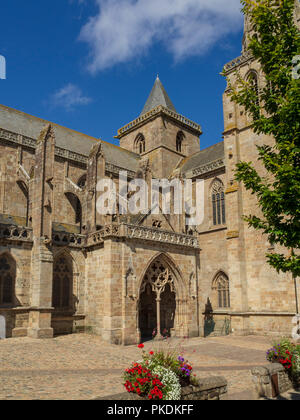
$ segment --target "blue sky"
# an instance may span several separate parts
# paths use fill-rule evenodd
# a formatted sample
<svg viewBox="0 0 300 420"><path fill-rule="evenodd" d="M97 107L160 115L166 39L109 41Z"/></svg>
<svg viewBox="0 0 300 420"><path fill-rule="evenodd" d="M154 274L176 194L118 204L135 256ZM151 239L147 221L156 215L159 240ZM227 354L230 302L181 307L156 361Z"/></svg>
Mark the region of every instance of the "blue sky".
<svg viewBox="0 0 300 420"><path fill-rule="evenodd" d="M7 65L7 80L0 80L0 103L99 138L116 143L113 138L119 128L136 118L142 110L158 74L178 112L202 125L204 133L201 139L201 148L207 147L221 140L223 125L222 96L226 81L219 75L224 64L240 55L243 23L239 0L135 0L11 0L2 4L0 32L0 55L5 57Z"/></svg>

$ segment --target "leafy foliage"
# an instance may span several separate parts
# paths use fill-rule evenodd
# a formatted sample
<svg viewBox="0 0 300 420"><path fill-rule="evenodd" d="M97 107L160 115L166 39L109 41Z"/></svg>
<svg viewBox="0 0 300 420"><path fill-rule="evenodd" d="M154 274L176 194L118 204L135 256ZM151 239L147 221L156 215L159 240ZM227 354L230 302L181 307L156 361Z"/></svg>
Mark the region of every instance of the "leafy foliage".
<svg viewBox="0 0 300 420"><path fill-rule="evenodd" d="M290 374L296 376L300 375L300 346L293 343L287 338L282 338L279 343L276 344L271 348L267 351L266 356L268 361L275 363L281 363Z"/></svg>
<svg viewBox="0 0 300 420"><path fill-rule="evenodd" d="M275 139L274 146L267 145L257 146L259 159L267 171L267 176L261 176L251 162L241 162L237 164L236 179L244 184L245 188L256 196L263 216L249 215L244 218L252 228L263 231L267 235L271 244L279 244L289 250L283 254L275 253L267 255L268 262L279 272L291 272L295 278L300 275L300 257L298 251L300 247L300 112L300 79L293 78L292 68L293 59L300 54L300 41L298 29L294 22L295 0L242 0L243 12L249 16L254 33L249 40L249 50L255 59L259 62L265 78L264 84L258 89L251 80L245 81L237 74L237 86L231 86L231 100L243 107L253 120L253 129L255 133L269 135Z"/></svg>

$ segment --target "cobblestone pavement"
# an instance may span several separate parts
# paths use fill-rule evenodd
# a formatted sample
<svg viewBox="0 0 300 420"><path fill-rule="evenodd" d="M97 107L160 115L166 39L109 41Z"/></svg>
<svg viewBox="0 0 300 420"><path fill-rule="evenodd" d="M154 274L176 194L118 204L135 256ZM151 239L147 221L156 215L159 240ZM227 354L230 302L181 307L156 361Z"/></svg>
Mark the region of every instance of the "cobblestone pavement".
<svg viewBox="0 0 300 420"><path fill-rule="evenodd" d="M41 400L49 399L64 400L91 399L95 397L102 397L124 391L121 381L122 372L134 361L141 359L141 352L136 346L122 347L104 343L99 337L82 334L58 337L51 340L38 340L27 338L0 340L0 400L18 399L23 400ZM251 367L262 365L266 363L264 351L271 346L271 339L262 337L251 336L247 337L230 337L198 338L186 340L172 340L170 346L183 350L184 357L192 363L198 376L203 377L224 375L228 381L230 399L244 399L251 398L252 386L250 371ZM145 344L146 352L166 344L149 342Z"/></svg>

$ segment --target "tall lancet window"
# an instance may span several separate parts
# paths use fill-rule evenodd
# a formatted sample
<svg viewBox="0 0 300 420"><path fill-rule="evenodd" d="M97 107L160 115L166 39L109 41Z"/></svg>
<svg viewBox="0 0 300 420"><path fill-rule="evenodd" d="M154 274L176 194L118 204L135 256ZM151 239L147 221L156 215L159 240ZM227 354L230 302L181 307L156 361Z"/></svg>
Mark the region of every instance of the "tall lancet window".
<svg viewBox="0 0 300 420"><path fill-rule="evenodd" d="M218 225L225 224L226 222L225 199L224 186L222 182L219 180L215 180L212 186L212 199L213 219L213 223L215 226Z"/></svg>
<svg viewBox="0 0 300 420"><path fill-rule="evenodd" d="M10 256L6 255L2 255L0 258L0 305L13 304L13 297L14 287L16 272L16 265L14 261Z"/></svg>
<svg viewBox="0 0 300 420"><path fill-rule="evenodd" d="M181 131L179 132L178 132L176 140L176 148L177 152L178 152L182 153L183 149L183 147L184 135L182 131Z"/></svg>
<svg viewBox="0 0 300 420"><path fill-rule="evenodd" d="M144 134L139 134L136 139L135 142L135 151L137 154L141 154L145 153L146 149L146 145L145 138L143 135Z"/></svg>
<svg viewBox="0 0 300 420"><path fill-rule="evenodd" d="M213 290L214 290L216 294L215 298L217 299L215 301L219 309L220 308L230 308L230 289L229 280L225 273L221 272L216 276L216 277L213 282Z"/></svg>

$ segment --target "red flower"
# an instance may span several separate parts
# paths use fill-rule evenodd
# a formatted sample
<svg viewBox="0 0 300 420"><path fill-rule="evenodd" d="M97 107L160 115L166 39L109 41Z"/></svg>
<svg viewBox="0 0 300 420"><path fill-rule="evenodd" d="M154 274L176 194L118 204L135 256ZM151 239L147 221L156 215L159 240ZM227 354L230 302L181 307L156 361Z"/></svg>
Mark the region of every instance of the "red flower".
<svg viewBox="0 0 300 420"><path fill-rule="evenodd" d="M149 354L152 355L155 353L152 351L150 351Z"/></svg>
<svg viewBox="0 0 300 420"><path fill-rule="evenodd" d="M144 343L143 345L142 343L138 345L138 348L143 349L144 347Z"/></svg>

